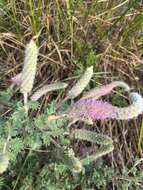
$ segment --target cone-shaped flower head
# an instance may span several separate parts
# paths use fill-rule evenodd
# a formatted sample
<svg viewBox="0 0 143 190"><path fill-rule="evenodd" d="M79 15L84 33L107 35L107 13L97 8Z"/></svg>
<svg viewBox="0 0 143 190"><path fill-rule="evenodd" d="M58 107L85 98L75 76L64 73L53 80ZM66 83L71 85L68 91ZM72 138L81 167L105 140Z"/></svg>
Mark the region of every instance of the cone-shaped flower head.
<svg viewBox="0 0 143 190"><path fill-rule="evenodd" d="M67 98L67 99L71 99L69 98L73 99L75 98L82 93L82 92L88 84L92 77L93 73L93 66L89 67L88 67L85 72L79 80L71 89L68 93Z"/></svg>
<svg viewBox="0 0 143 190"><path fill-rule="evenodd" d="M136 92L132 92L134 93L130 93L129 95L130 101L131 99L132 104L127 107L122 108L114 107L113 105L113 111L112 118L118 119L121 120L126 120L134 118L141 114L143 111L143 99L141 95Z"/></svg>
<svg viewBox="0 0 143 190"><path fill-rule="evenodd" d="M31 96L31 100L34 101L38 100L40 97L48 92L57 90L66 88L67 86L67 84L63 82L59 82L55 83L43 86L43 87L38 90Z"/></svg>
<svg viewBox="0 0 143 190"><path fill-rule="evenodd" d="M100 86L93 89L92 89L83 95L82 99L86 99L91 98L98 99L100 97L110 93L114 88L119 87L123 88L125 91L129 91L130 90L129 86L125 83L121 81L115 81L109 84Z"/></svg>
<svg viewBox="0 0 143 190"><path fill-rule="evenodd" d="M36 69L38 53L38 49L34 41L32 39L27 45L25 51L24 66L22 71L21 80L21 85L20 89L23 94L26 93L32 92L31 91L33 87L34 79L35 79Z"/></svg>

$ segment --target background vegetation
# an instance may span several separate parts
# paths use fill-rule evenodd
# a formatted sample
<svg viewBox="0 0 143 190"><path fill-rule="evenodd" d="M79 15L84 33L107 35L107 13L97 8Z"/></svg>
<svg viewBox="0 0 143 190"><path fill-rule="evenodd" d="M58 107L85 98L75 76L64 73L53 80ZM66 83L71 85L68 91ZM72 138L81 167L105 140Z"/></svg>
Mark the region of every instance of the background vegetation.
<svg viewBox="0 0 143 190"><path fill-rule="evenodd" d="M66 81L71 87L88 66L94 65L94 75L90 84L89 89L100 84L106 84L116 80L121 80L126 82L136 91L143 93L143 72L142 58L143 54L143 0L38 0L34 1L30 0L0 0L0 98L0 102L4 102L4 106L0 105L0 128L1 140L0 147L3 147L3 139L7 137L10 125L12 128L11 132L14 137L9 148L11 162L7 170L0 178L0 186L2 190L16 189L21 190L58 190L62 189L77 190L109 189L126 190L139 190L143 189L142 141L143 137L143 132L142 115L136 119L124 122L118 121L95 122L93 130L108 135L113 139L115 147L113 153L106 156L89 165L84 173L77 175L73 175L64 163L56 161L56 155L48 153L53 150L53 142L49 141L51 133L42 132L44 126L42 118L55 112L55 105L65 97L66 91L54 92L49 93L40 99L38 104L31 104L31 110L29 119L25 120L22 104L22 95L18 92L11 93L8 88L11 84L11 78L21 71L25 45L34 35L39 35L38 41L39 51L40 51L35 86L34 90L44 84L48 84L57 81ZM81 144L77 141L71 143L63 137L63 129L57 127L62 124L52 123L49 130L52 130L52 134L59 139L58 143L73 146L75 151L80 155L80 150L96 151L93 145ZM126 98L122 100L125 95L115 94L112 100L113 105L124 106L127 102ZM72 127L77 128L86 124L78 122ZM37 128L36 134L30 123L33 122ZM42 138L43 148L40 144L39 138ZM111 95L106 98L111 101Z"/></svg>

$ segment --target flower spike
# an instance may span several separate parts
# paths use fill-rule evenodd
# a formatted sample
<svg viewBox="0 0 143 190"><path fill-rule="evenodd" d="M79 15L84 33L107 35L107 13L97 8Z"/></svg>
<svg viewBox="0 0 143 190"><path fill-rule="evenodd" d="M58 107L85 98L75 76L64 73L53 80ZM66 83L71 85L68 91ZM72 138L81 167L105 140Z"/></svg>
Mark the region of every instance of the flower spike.
<svg viewBox="0 0 143 190"><path fill-rule="evenodd" d="M125 83L121 81L115 81L109 84L100 86L93 89L89 91L83 95L82 99L86 99L91 98L98 99L98 98L107 94L111 93L111 92L114 88L119 87L123 88L125 91L129 91L130 90L129 86Z"/></svg>
<svg viewBox="0 0 143 190"><path fill-rule="evenodd" d="M102 100L88 99L81 99L74 104L68 111L67 113L67 117L77 119L89 119L87 118L94 120L98 119L101 120L109 119L126 120L134 118L141 114L143 111L143 99L141 95L136 92L132 92L134 93L130 93L129 96L132 102L132 104L126 107L121 108L114 106L111 104L107 102L103 102Z"/></svg>

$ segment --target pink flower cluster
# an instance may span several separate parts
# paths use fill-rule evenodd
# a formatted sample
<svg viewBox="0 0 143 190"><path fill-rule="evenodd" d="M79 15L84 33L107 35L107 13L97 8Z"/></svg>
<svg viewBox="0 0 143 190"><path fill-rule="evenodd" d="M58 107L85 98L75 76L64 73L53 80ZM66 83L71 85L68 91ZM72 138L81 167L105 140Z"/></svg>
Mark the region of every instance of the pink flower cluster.
<svg viewBox="0 0 143 190"><path fill-rule="evenodd" d="M134 118L141 114L143 111L143 99L141 95L139 93L135 92L129 93L129 97L132 103L132 104L126 107L117 107L107 102L101 100L97 100L99 97L104 95L108 93L117 85L117 83L113 83L115 84L114 86L112 82L111 84L102 86L94 89L85 94L82 98L71 106L67 113L67 115L69 118L80 119L89 119L96 120L101 119L99 120L109 119L126 120ZM125 88L129 86L124 86ZM119 83L122 84L122 82Z"/></svg>
<svg viewBox="0 0 143 190"><path fill-rule="evenodd" d="M84 118L99 119L103 120L109 118L111 118L113 113L113 108L111 104L107 102L99 101L98 101L94 99L81 99L73 105L70 109L69 113L70 117L75 118Z"/></svg>

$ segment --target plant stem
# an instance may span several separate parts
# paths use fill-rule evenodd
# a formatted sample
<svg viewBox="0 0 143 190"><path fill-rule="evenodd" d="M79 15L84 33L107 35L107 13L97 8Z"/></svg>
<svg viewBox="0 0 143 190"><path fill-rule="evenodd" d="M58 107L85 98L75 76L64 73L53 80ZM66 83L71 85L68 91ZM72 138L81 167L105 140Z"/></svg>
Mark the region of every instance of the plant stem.
<svg viewBox="0 0 143 190"><path fill-rule="evenodd" d="M28 94L26 93L23 94L24 98L24 106L27 117L28 115L28 104L27 106L28 98Z"/></svg>

